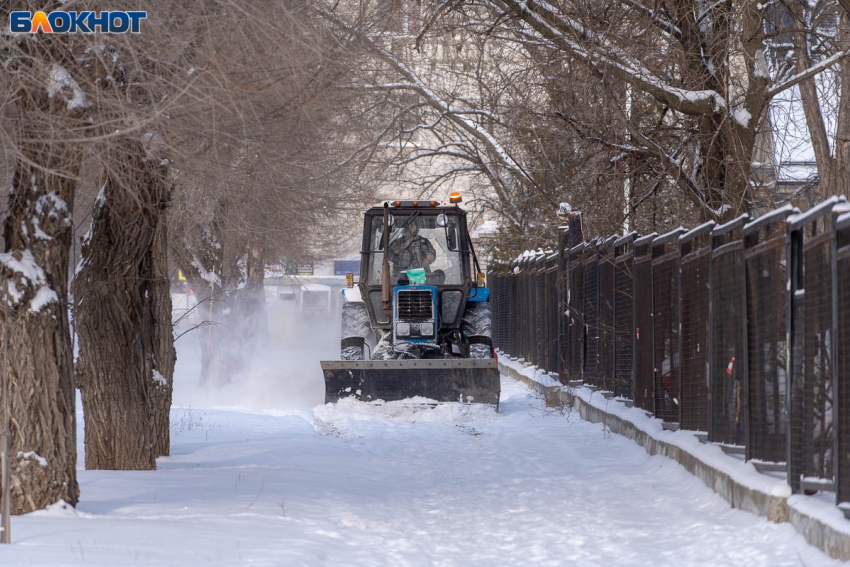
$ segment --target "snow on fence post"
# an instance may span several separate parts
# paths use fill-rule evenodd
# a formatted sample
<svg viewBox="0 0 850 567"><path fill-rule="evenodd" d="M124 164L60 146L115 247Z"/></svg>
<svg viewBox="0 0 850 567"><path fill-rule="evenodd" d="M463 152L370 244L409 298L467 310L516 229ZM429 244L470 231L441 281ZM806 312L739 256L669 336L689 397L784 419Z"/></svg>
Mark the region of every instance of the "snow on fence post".
<svg viewBox="0 0 850 567"><path fill-rule="evenodd" d="M635 310L636 306L634 272L634 243L637 233L632 232L619 238L613 243L614 271L614 386L614 395L623 398L634 399L635 371Z"/></svg>
<svg viewBox="0 0 850 567"><path fill-rule="evenodd" d="M850 505L850 213L845 213L834 222L836 252L834 256L835 262L836 292L837 339L836 343L837 359L836 375L838 388L836 407L838 418L837 428L838 456L836 478L836 498L839 505L844 505L845 516Z"/></svg>
<svg viewBox="0 0 850 567"><path fill-rule="evenodd" d="M581 243L570 249L569 278L569 303L570 355L570 381L578 381L582 379L584 348L584 301L583 297L584 285L584 273L583 264L585 251L588 247L587 243Z"/></svg>
<svg viewBox="0 0 850 567"><path fill-rule="evenodd" d="M711 236L714 222L710 221L683 234L679 239L681 258L681 288L680 292L681 334L681 425L683 429L707 432L709 428L709 332L710 326Z"/></svg>
<svg viewBox="0 0 850 567"><path fill-rule="evenodd" d="M655 239L652 245L653 322L654 360L653 368L655 404L655 416L661 419L666 424L679 424L681 419L680 358L681 347L680 336L680 249L678 239L685 229L678 228Z"/></svg>
<svg viewBox="0 0 850 567"><path fill-rule="evenodd" d="M831 198L803 214L791 216L788 220L789 263L790 281L789 292L791 357L790 432L788 475L789 484L795 492L834 489L837 440L835 426L836 377L833 364L835 360L834 263L835 236L833 210L840 199Z"/></svg>
<svg viewBox="0 0 850 567"><path fill-rule="evenodd" d="M614 249L613 245L618 237L612 236L600 242L598 260L598 344L600 385L604 391L614 392L614 261Z"/></svg>
<svg viewBox="0 0 850 567"><path fill-rule="evenodd" d="M635 240L634 245L634 264L635 330L635 373L634 398L636 406L654 414L655 410L654 379L653 300L652 255L652 244L657 235L654 233Z"/></svg>
<svg viewBox="0 0 850 567"><path fill-rule="evenodd" d="M786 219L794 211L789 205L745 225L742 230L745 250L747 329L747 392L746 458L777 463L786 463L788 426L786 338L786 268L787 264Z"/></svg>
<svg viewBox="0 0 850 567"><path fill-rule="evenodd" d="M584 383L594 386L599 386L600 369L599 356L599 249L602 239L595 239L590 242L583 261L584 279L584 301L585 357L583 371Z"/></svg>

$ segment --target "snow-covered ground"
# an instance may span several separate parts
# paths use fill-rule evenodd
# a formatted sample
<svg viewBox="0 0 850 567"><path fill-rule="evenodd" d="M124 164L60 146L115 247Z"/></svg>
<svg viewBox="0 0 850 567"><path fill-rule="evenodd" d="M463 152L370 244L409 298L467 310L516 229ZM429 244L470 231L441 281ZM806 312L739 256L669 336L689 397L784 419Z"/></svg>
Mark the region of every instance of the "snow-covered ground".
<svg viewBox="0 0 850 567"><path fill-rule="evenodd" d="M778 525L732 508L681 467L662 457L651 457L631 441L572 416L549 410L523 387L505 377L500 411L454 407L408 411L394 407L381 411L356 404L286 412L222 409L174 409L173 456L160 459L155 472L79 471L82 497L76 510L59 507L13 519L13 546L0 547L0 565L338 565L342 566L595 565L837 565L808 544L787 524Z"/></svg>
<svg viewBox="0 0 850 567"><path fill-rule="evenodd" d="M266 343L254 357L254 363L224 388L211 392L198 387L197 346L191 340L179 340L175 399L184 406L173 408L172 455L158 460L158 470L149 472L79 471L82 498L76 510L62 506L12 519L12 546L0 546L0 565L178 565L347 566L668 565L818 566L839 564L805 543L789 524L775 524L732 508L681 467L664 457L651 457L630 440L609 433L602 427L545 407L541 399L516 382L504 377L500 411L454 404L433 409L367 405L357 402L309 408L323 392L317 358L334 349L338 338L316 339L329 333L327 324L317 334L297 323L276 350ZM292 318L270 317L271 330ZM84 432L79 424L80 468ZM272 332L273 344L281 333Z"/></svg>

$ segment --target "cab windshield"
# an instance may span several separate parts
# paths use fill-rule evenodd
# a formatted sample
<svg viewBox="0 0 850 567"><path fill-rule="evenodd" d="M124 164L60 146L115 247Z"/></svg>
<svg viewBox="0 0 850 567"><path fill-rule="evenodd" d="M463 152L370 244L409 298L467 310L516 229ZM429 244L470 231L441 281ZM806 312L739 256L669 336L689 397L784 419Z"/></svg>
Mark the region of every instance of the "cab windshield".
<svg viewBox="0 0 850 567"><path fill-rule="evenodd" d="M390 215L390 227L388 256L391 271L390 278L391 285L398 285L399 281L406 279L405 271L420 268L425 272L425 283L429 285L462 285L464 281L458 216L444 213L426 215L416 211L402 214L394 213ZM380 285L383 256L383 215L372 216L369 246L370 257L367 283L371 285Z"/></svg>

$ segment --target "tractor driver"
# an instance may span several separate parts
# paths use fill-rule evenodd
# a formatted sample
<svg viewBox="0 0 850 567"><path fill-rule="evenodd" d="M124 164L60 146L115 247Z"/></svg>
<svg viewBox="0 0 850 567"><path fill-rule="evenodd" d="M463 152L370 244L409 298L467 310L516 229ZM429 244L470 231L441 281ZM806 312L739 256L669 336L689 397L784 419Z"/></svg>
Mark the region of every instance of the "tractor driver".
<svg viewBox="0 0 850 567"><path fill-rule="evenodd" d="M389 258L393 263L393 269L396 280L404 270L419 268L424 268L426 274L430 275L431 271L429 266L436 260L436 252L429 240L418 235L419 229L415 219L405 227L403 237L399 239L389 247Z"/></svg>

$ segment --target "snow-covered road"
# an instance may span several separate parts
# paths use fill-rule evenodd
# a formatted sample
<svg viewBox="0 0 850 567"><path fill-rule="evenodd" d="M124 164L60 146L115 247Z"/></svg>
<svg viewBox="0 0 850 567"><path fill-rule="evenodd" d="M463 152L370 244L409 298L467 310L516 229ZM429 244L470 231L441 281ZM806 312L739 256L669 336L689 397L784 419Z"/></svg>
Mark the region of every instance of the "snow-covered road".
<svg viewBox="0 0 850 567"><path fill-rule="evenodd" d="M279 414L233 410L174 409L173 456L159 460L155 472L80 471L82 499L77 510L59 508L13 519L13 546L0 547L0 565L337 565L341 566L670 565L837 565L805 542L793 529L733 509L678 465L662 457L651 457L630 440L606 433L602 426L549 410L518 383L503 378L503 400L499 414L450 408L383 417L384 413L339 407Z"/></svg>

